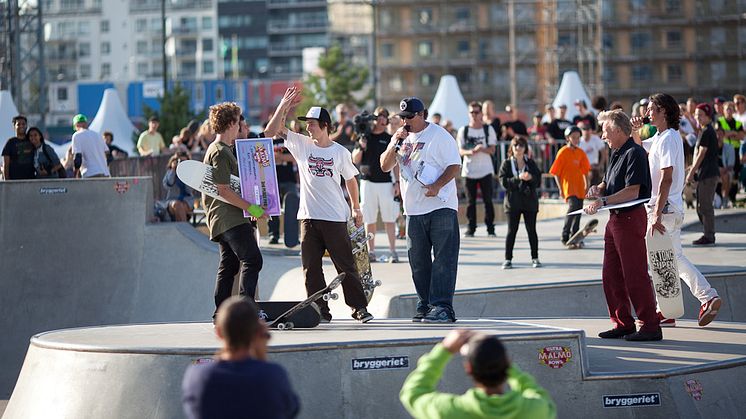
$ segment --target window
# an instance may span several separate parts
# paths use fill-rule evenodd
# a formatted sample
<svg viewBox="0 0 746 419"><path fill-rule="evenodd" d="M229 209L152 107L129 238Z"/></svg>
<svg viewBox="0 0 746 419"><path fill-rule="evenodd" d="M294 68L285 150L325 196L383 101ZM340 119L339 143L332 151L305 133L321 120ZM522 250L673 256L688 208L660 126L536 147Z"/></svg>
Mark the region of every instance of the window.
<svg viewBox="0 0 746 419"><path fill-rule="evenodd" d="M417 21L422 25L429 25L433 23L432 21L433 17L433 13L431 8L423 8L425 9L421 9L416 12Z"/></svg>
<svg viewBox="0 0 746 419"><path fill-rule="evenodd" d="M603 77L603 82L606 84L615 85L617 80L616 68L614 67L608 66L604 66Z"/></svg>
<svg viewBox="0 0 746 419"><path fill-rule="evenodd" d="M141 62L137 64L137 75L141 77L143 77L147 76L148 70L148 63L146 62Z"/></svg>
<svg viewBox="0 0 746 419"><path fill-rule="evenodd" d="M650 42L651 38L650 33L646 32L633 32L631 35L631 44L632 48L636 50L643 49L648 49L650 46Z"/></svg>
<svg viewBox="0 0 746 419"><path fill-rule="evenodd" d="M615 39L613 34L604 31L602 40L603 46L603 48L607 50L613 50L615 45Z"/></svg>
<svg viewBox="0 0 746 419"><path fill-rule="evenodd" d="M490 45L488 41L484 39L480 39L482 40L479 40L479 47L478 58L483 60L488 58L490 50Z"/></svg>
<svg viewBox="0 0 746 419"><path fill-rule="evenodd" d="M388 79L389 89L394 92L398 92L402 91L403 85L401 77L402 76L398 75L398 74Z"/></svg>
<svg viewBox="0 0 746 419"><path fill-rule="evenodd" d="M681 11L681 1L679 0L665 0L665 8L666 12L671 13L677 13Z"/></svg>
<svg viewBox="0 0 746 419"><path fill-rule="evenodd" d="M214 47L213 39L209 38L205 38L207 39L202 39L202 49L203 53L206 52L212 52Z"/></svg>
<svg viewBox="0 0 746 419"><path fill-rule="evenodd" d="M162 29L162 19L158 17L159 18L151 18L150 21L150 31L153 32L160 32Z"/></svg>
<svg viewBox="0 0 746 419"><path fill-rule="evenodd" d="M489 21L496 23L506 23L508 18L507 14L507 10L505 2L500 2L498 3L490 3L489 10Z"/></svg>
<svg viewBox="0 0 746 419"><path fill-rule="evenodd" d="M211 30L213 27L213 21L211 16L203 16L201 20L201 24L202 30Z"/></svg>
<svg viewBox="0 0 746 419"><path fill-rule="evenodd" d="M721 61L722 62L713 62L710 64L711 68L711 75L712 81L716 83L724 81L726 77L726 63Z"/></svg>
<svg viewBox="0 0 746 419"><path fill-rule="evenodd" d="M100 50L102 55L108 55L110 52L111 46L110 48L110 43L107 41L103 42L101 42L100 46Z"/></svg>
<svg viewBox="0 0 746 419"><path fill-rule="evenodd" d="M647 65L634 65L632 68L632 75L633 81L638 82L643 82L652 80L652 70L651 66Z"/></svg>
<svg viewBox="0 0 746 419"><path fill-rule="evenodd" d="M468 55L470 51L470 42L467 40L459 40L457 44L457 50L458 54L462 56L464 55Z"/></svg>
<svg viewBox="0 0 746 419"><path fill-rule="evenodd" d="M381 10L379 16L379 23L381 27L385 29L390 27L393 26L393 21L392 16L389 10Z"/></svg>
<svg viewBox="0 0 746 419"><path fill-rule="evenodd" d="M677 48L681 47L682 43L682 35L681 31L668 31L666 34L666 42L668 48Z"/></svg>
<svg viewBox="0 0 746 419"><path fill-rule="evenodd" d="M218 18L218 24L220 28L243 27L250 26L252 23L252 15L225 15ZM203 28L204 26L204 20L203 22Z"/></svg>
<svg viewBox="0 0 746 419"><path fill-rule="evenodd" d="M146 28L147 24L147 20L145 19L137 19L135 23L135 28L136 32L144 32Z"/></svg>
<svg viewBox="0 0 746 419"><path fill-rule="evenodd" d="M86 21L83 21L78 23L78 35L89 35L91 30L90 22Z"/></svg>
<svg viewBox="0 0 746 419"><path fill-rule="evenodd" d="M67 87L58 87L57 90L57 100L60 101L67 101L68 99L68 91Z"/></svg>
<svg viewBox="0 0 746 419"><path fill-rule="evenodd" d="M202 72L205 74L210 74L214 73L214 62L210 60L204 60L202 64Z"/></svg>
<svg viewBox="0 0 746 419"><path fill-rule="evenodd" d="M432 41L422 41L418 43L418 55L421 57L428 57L432 56L433 52L433 45Z"/></svg>
<svg viewBox="0 0 746 419"><path fill-rule="evenodd" d="M434 83L434 77L432 74L424 73L420 75L420 84L424 87L428 87L433 85Z"/></svg>
<svg viewBox="0 0 746 419"><path fill-rule="evenodd" d="M558 39L557 43L560 48L574 48L577 44L577 35L574 33L558 33Z"/></svg>
<svg viewBox="0 0 746 419"><path fill-rule="evenodd" d="M467 7L458 7L455 11L455 16L456 20L462 21L466 21L470 20L471 16L470 9Z"/></svg>
<svg viewBox="0 0 746 419"><path fill-rule="evenodd" d="M83 8L84 4L84 0L61 0L60 3L60 8L63 10L73 10Z"/></svg>
<svg viewBox="0 0 746 419"><path fill-rule="evenodd" d="M254 65L257 72L263 74L268 72L269 66L269 59L265 57L261 58L258 58L254 60Z"/></svg>
<svg viewBox="0 0 746 419"><path fill-rule="evenodd" d="M92 69L90 64L81 64L79 70L80 70L80 74L79 75L81 79L90 79L92 75Z"/></svg>
<svg viewBox="0 0 746 419"><path fill-rule="evenodd" d="M195 17L182 17L180 20L180 28L185 32L195 31L198 29L197 26L197 18Z"/></svg>
<svg viewBox="0 0 746 419"><path fill-rule="evenodd" d="M139 54L146 54L148 46L147 41L139 40L138 40L136 44L136 53Z"/></svg>
<svg viewBox="0 0 746 419"><path fill-rule="evenodd" d="M675 64L669 64L667 67L667 73L668 77L667 77L669 82L681 81L683 77L683 74L681 65Z"/></svg>
<svg viewBox="0 0 746 419"><path fill-rule="evenodd" d="M725 0L710 0L706 3L709 3L711 12L722 12L725 7Z"/></svg>
<svg viewBox="0 0 746 419"><path fill-rule="evenodd" d="M100 78L103 79L110 77L111 73L111 64L109 63L102 63L101 68L100 74Z"/></svg>
<svg viewBox="0 0 746 419"><path fill-rule="evenodd" d="M224 99L224 89L222 85L215 85L214 91L215 101L218 102L222 102Z"/></svg>
<svg viewBox="0 0 746 419"><path fill-rule="evenodd" d="M108 33L110 29L110 25L108 20L102 20L100 23L100 32L103 33Z"/></svg>
<svg viewBox="0 0 746 419"><path fill-rule="evenodd" d="M391 43L385 43L381 45L381 54L382 58L393 58L394 56L394 45Z"/></svg>
<svg viewBox="0 0 746 419"><path fill-rule="evenodd" d="M82 42L78 44L78 57L82 58L89 57L91 54L91 50L90 43L84 42Z"/></svg>
<svg viewBox="0 0 746 419"><path fill-rule="evenodd" d="M726 44L726 32L725 28L721 27L712 27L710 34L710 42L711 46L716 48L720 48Z"/></svg>

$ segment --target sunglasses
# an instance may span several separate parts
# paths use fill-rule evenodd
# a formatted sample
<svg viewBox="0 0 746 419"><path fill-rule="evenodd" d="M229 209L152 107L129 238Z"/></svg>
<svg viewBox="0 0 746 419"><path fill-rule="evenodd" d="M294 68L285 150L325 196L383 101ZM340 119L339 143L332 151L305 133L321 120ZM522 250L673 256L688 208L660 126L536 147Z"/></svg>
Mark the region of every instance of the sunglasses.
<svg viewBox="0 0 746 419"><path fill-rule="evenodd" d="M407 116L403 116L401 117L407 120L410 120L417 116L418 115L416 112L415 114Z"/></svg>

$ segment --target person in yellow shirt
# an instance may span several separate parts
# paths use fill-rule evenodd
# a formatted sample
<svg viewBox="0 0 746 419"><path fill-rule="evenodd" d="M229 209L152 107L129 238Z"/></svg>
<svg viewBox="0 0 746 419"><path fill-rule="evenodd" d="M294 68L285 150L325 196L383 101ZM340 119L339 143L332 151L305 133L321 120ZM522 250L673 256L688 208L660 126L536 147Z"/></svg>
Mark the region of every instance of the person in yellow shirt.
<svg viewBox="0 0 746 419"><path fill-rule="evenodd" d="M554 177L559 189L560 195L568 204L568 214L583 207L583 199L587 191L586 177L591 168L587 155L579 146L582 133L578 126L571 126L566 128L564 133L567 144L559 150L555 160L549 171ZM579 229L581 215L567 215L562 231L561 240L564 245Z"/></svg>
<svg viewBox="0 0 746 419"><path fill-rule="evenodd" d="M537 384L532 376L523 372L514 364L509 361L505 348L496 336L478 335L471 331L455 329L428 353L420 358L416 368L406 379L400 392L400 400L409 413L415 418L440 419L500 418L515 419L523 418L540 419L556 418L556 406L548 392ZM461 395L437 392L436 388L448 363L457 351L464 355L464 369L474 382L474 387Z"/></svg>
<svg viewBox="0 0 746 419"><path fill-rule="evenodd" d="M163 138L159 132L157 131L159 126L159 121L157 117L153 116L149 118L148 125L148 130L141 133L137 143L137 149L141 156L157 156L166 151L167 149Z"/></svg>

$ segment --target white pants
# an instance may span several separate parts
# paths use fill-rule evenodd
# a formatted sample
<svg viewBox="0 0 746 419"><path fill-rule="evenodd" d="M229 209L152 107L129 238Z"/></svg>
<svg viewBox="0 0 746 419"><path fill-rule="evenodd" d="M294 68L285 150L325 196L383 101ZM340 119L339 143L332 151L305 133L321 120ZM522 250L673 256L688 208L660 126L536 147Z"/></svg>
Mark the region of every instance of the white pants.
<svg viewBox="0 0 746 419"><path fill-rule="evenodd" d="M394 223L399 214L399 204L394 199L393 183L389 182L379 183L361 180L361 207L365 224L376 224L379 207L381 214L381 218L384 223Z"/></svg>
<svg viewBox="0 0 746 419"><path fill-rule="evenodd" d="M680 234L684 218L683 213L670 213L663 215L662 223L666 229L666 232L671 235L675 256L676 254L678 269L680 278L686 283L694 297L700 301L700 304L704 304L711 299L718 296L717 292L710 284L702 274L683 253ZM652 209L648 208L648 231L652 222Z"/></svg>

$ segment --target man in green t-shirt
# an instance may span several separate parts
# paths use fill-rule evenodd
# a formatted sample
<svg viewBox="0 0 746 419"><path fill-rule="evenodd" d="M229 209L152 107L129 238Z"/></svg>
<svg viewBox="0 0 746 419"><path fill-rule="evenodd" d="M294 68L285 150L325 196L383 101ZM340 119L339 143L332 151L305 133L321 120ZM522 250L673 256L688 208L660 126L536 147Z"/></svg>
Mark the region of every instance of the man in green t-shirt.
<svg viewBox="0 0 746 419"><path fill-rule="evenodd" d="M149 118L148 125L148 129L140 134L137 144L137 149L141 156L158 156L163 152L167 151L164 140L160 133L157 131L159 126L159 121L157 117L153 116Z"/></svg>
<svg viewBox="0 0 746 419"><path fill-rule="evenodd" d="M546 390L539 386L531 376L519 370L515 364L511 365L504 347L496 336L477 335L471 331L455 329L451 332L427 354L423 355L419 360L416 369L406 378L400 393L400 399L407 411L415 418L452 418L456 419L479 418L525 418L540 419L556 417L556 406ZM460 352L465 356L464 369L473 379L475 386L462 395L436 392L437 385L450 359L456 352Z"/></svg>

